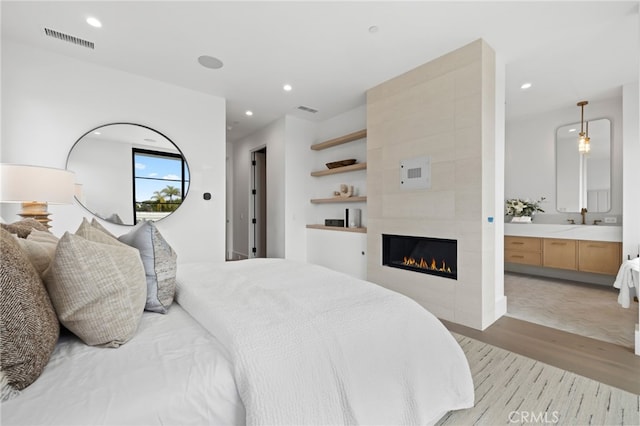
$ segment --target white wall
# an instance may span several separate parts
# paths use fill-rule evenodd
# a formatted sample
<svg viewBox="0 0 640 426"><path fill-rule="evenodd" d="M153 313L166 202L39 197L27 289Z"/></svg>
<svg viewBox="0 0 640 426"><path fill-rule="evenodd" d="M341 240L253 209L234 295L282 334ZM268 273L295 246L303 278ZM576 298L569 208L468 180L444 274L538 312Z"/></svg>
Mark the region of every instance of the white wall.
<svg viewBox="0 0 640 426"><path fill-rule="evenodd" d="M313 183L310 173L311 158L314 152L310 149L310 145L315 141L317 125L311 122L287 115L285 127L285 203L284 207L285 221L285 258L294 260L307 261L306 226L312 206L310 202L310 189Z"/></svg>
<svg viewBox="0 0 640 426"><path fill-rule="evenodd" d="M557 223L565 223L568 217L580 218L580 214L557 213L556 208L556 186L555 135L558 127L572 123L580 122L580 109L574 105L570 105L565 108L532 116L509 120L506 124L505 163L505 198L524 198L537 199L544 196L546 200L541 206L546 212L536 215L536 222ZM607 118L611 120L612 140L612 161L611 165L612 177L612 207L611 212L588 214L590 220L610 216L622 217L622 97L617 98L601 101L590 101L585 108L585 120ZM598 142L592 139L592 145ZM581 100L576 98L576 103Z"/></svg>
<svg viewBox="0 0 640 426"><path fill-rule="evenodd" d="M114 122L133 122L156 129L166 135L183 151L191 172L190 192L179 210L158 223L158 228L177 252L180 261L208 259L224 261L225 209L225 100L142 77L87 63L20 44L2 40L2 138L1 161L64 168L68 152L76 140L87 131L101 125ZM79 205L49 206L52 213L52 231L57 235L77 229L82 217L93 217ZM17 218L14 214L19 208L14 205L2 205L2 216L7 222ZM130 231L129 227L102 223L117 235ZM203 192L210 192L213 198L209 201L203 200Z"/></svg>

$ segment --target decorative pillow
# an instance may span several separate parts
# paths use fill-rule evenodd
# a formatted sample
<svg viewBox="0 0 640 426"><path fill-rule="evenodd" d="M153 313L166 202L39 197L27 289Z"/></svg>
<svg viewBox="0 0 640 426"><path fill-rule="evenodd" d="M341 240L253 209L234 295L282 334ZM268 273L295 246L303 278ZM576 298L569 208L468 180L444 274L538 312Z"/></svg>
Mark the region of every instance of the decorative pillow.
<svg viewBox="0 0 640 426"><path fill-rule="evenodd" d="M167 313L169 307L172 303L175 295L177 264L177 254L162 236L153 221L145 221L135 227L132 231L119 237L120 241L138 249L145 269L147 288L146 310L161 313Z"/></svg>
<svg viewBox="0 0 640 426"><path fill-rule="evenodd" d="M17 235L21 238L26 238L34 228L35 229L41 231L48 231L47 227L36 220L32 218L28 218L18 221L14 222L10 224L0 224L0 226L9 232Z"/></svg>
<svg viewBox="0 0 640 426"><path fill-rule="evenodd" d="M103 232L112 237L117 239L118 238L109 231L94 218L92 218L92 220L90 224L92 227L97 229Z"/></svg>
<svg viewBox="0 0 640 426"><path fill-rule="evenodd" d="M83 218L81 224L77 230L76 230L75 234L91 241L100 242L100 243L109 244L113 245L113 243L121 244L117 239L117 238L110 233L104 228L91 225L86 218Z"/></svg>
<svg viewBox="0 0 640 426"><path fill-rule="evenodd" d="M44 272L51 262L53 258L58 241L58 238L54 235L47 231L39 231L34 229L28 236L27 238L16 238L16 240L31 262L40 276L42 276Z"/></svg>
<svg viewBox="0 0 640 426"><path fill-rule="evenodd" d="M3 401L16 395L18 390L24 389L37 379L48 362L59 336L59 324L53 307L41 279L31 263L14 238L8 231L1 229L0 284L0 353L0 373L1 397Z"/></svg>
<svg viewBox="0 0 640 426"><path fill-rule="evenodd" d="M135 334L144 308L146 297L146 286L144 270L139 254L136 250L115 240L110 243L96 242L67 232L60 238L53 261L43 276L46 286L61 323L89 345L101 345L111 347L118 347L129 340Z"/></svg>

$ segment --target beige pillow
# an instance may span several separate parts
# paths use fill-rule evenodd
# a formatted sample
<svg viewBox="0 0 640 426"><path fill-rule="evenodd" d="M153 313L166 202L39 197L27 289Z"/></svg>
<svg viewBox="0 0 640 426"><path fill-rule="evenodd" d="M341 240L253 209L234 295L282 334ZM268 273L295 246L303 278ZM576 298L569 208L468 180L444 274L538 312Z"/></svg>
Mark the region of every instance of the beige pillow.
<svg viewBox="0 0 640 426"><path fill-rule="evenodd" d="M103 228L101 227L99 228L90 224L86 218L83 218L81 224L74 234L93 241L113 245L114 243L118 244L122 244L117 239L117 238Z"/></svg>
<svg viewBox="0 0 640 426"><path fill-rule="evenodd" d="M61 323L89 345L97 345L117 347L131 339L137 330L146 301L146 286L145 273L138 251L115 240L109 244L94 241L66 232L59 241L53 261L44 276L46 286Z"/></svg>
<svg viewBox="0 0 640 426"><path fill-rule="evenodd" d="M114 238L118 238L114 235L103 226L94 218L92 218L91 224L90 222L91 227L95 228L107 234Z"/></svg>
<svg viewBox="0 0 640 426"><path fill-rule="evenodd" d="M25 388L37 379L48 362L59 335L59 324L53 307L41 279L14 237L6 230L0 229L1 238L0 275L0 317L2 325L0 329L0 365L1 399L6 400L16 395L17 391Z"/></svg>
<svg viewBox="0 0 640 426"><path fill-rule="evenodd" d="M25 238L16 238L16 240L31 262L40 276L44 273L53 258L58 241L58 238L54 235L47 231L34 230Z"/></svg>
<svg viewBox="0 0 640 426"><path fill-rule="evenodd" d="M10 224L0 224L0 226L9 232L17 235L21 238L26 238L32 230L48 231L47 227L36 220L32 218L29 218L14 222Z"/></svg>

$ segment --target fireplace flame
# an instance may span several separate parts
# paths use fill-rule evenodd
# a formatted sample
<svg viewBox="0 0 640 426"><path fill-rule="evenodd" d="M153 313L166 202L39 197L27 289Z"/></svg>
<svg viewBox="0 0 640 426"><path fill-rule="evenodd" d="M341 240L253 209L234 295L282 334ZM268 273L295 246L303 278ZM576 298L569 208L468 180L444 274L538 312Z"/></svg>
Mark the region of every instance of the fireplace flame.
<svg viewBox="0 0 640 426"><path fill-rule="evenodd" d="M422 269L428 269L441 272L445 272L450 273L452 272L449 266L447 266L445 260L442 260L442 264L439 268L436 261L433 257L430 262L425 260L422 258L418 261L412 257L408 257L404 256L403 259L403 265L410 266Z"/></svg>

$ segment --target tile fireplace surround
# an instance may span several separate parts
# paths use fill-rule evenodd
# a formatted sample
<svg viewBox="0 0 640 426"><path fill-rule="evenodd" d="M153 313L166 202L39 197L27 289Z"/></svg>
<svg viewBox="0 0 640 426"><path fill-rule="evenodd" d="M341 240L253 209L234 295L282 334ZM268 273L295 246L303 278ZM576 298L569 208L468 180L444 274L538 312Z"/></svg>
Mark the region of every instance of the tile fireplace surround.
<svg viewBox="0 0 640 426"><path fill-rule="evenodd" d="M495 215L497 200L503 200L501 171L495 171L496 155L502 161L504 142L495 137L496 119L496 68L494 51L483 41L478 40L371 89L367 94L367 206L368 218L367 241L368 254L367 279L409 296L440 318L478 329L485 329L506 311L502 270L496 271L496 264L502 261L502 228L501 217L490 223L486 218ZM383 265L383 234L436 238L456 241L457 280ZM420 156L430 156L430 187L423 189L400 189L400 162Z"/></svg>

